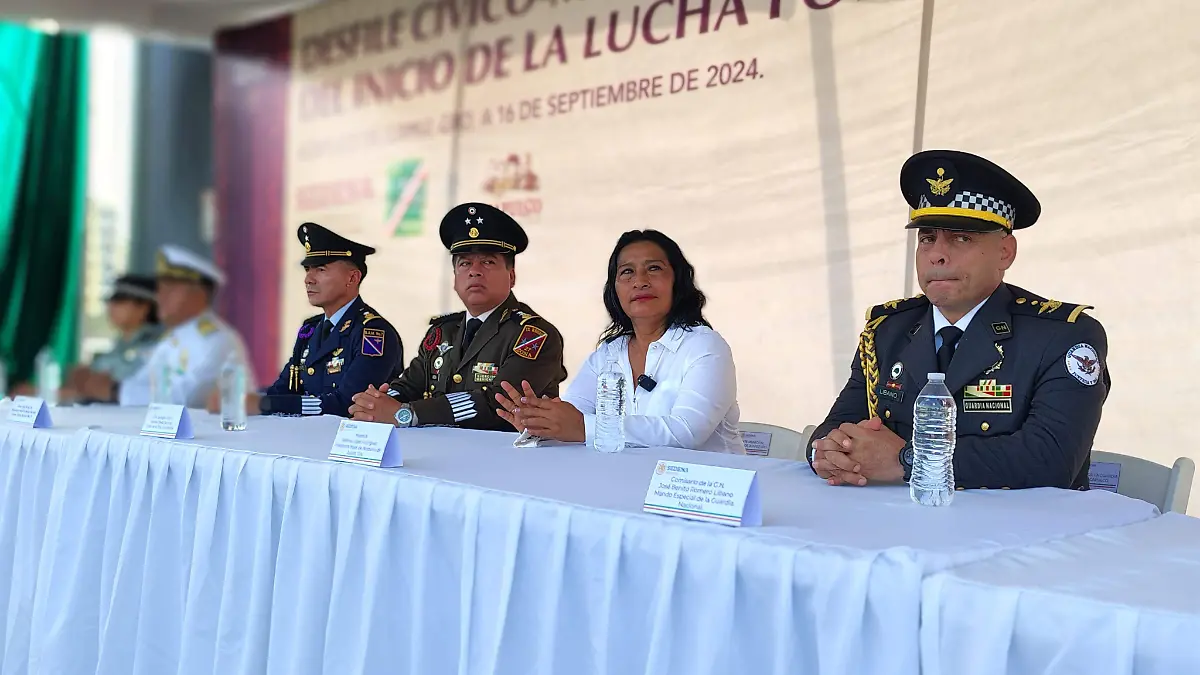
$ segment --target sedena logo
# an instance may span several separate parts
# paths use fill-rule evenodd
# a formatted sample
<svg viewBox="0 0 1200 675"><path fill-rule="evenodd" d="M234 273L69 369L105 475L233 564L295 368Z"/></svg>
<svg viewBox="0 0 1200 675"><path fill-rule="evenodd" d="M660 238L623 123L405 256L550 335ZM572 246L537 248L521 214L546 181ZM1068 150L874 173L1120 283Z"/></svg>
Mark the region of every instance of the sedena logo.
<svg viewBox="0 0 1200 675"><path fill-rule="evenodd" d="M656 469L656 473L660 475L664 474L666 470L666 466L665 462L660 461L657 465Z"/></svg>

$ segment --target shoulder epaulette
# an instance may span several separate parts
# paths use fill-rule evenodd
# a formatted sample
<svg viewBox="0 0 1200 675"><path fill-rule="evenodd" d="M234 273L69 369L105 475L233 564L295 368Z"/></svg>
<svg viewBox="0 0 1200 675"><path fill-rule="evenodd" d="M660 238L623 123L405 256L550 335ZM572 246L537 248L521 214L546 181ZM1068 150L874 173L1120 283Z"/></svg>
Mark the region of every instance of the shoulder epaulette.
<svg viewBox="0 0 1200 675"><path fill-rule="evenodd" d="M518 320L520 325L524 325L530 321L540 318L541 316L520 310L514 310L512 313L511 318Z"/></svg>
<svg viewBox="0 0 1200 675"><path fill-rule="evenodd" d="M363 325L366 325L372 321L377 319L381 319L383 318L369 309L365 305L361 313L363 321Z"/></svg>
<svg viewBox="0 0 1200 675"><path fill-rule="evenodd" d="M462 312L455 312L433 317L429 321L430 326L438 325L459 317L464 313Z"/></svg>
<svg viewBox="0 0 1200 675"><path fill-rule="evenodd" d="M1031 316L1038 316L1049 319L1064 321L1068 323L1075 323L1084 311L1094 307L1089 305L1066 303L1057 300L1044 298L1030 294L1016 295L1008 308L1012 314Z"/></svg>
<svg viewBox="0 0 1200 675"><path fill-rule="evenodd" d="M197 324L197 329L200 334L206 336L216 331L218 327L214 322L207 318L205 319L201 319Z"/></svg>
<svg viewBox="0 0 1200 675"><path fill-rule="evenodd" d="M928 304L928 300L923 294L908 298L889 301L872 307L867 310L865 320L870 321L879 317L897 313L919 307L923 307Z"/></svg>
<svg viewBox="0 0 1200 675"><path fill-rule="evenodd" d="M325 314L321 313L308 318L304 321L302 325L314 325L319 323L325 319Z"/></svg>

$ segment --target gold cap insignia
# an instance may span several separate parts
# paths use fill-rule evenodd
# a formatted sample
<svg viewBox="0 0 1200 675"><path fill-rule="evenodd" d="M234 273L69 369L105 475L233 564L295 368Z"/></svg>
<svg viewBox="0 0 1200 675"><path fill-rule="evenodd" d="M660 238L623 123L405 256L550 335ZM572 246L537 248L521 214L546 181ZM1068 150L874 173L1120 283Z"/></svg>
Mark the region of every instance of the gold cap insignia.
<svg viewBox="0 0 1200 675"><path fill-rule="evenodd" d="M310 242L306 240L304 244L304 245L306 252L306 253L311 252L311 246Z"/></svg>
<svg viewBox="0 0 1200 675"><path fill-rule="evenodd" d="M479 235L479 231L476 227L472 227L468 232L469 237L474 238L478 237Z"/></svg>
<svg viewBox="0 0 1200 675"><path fill-rule="evenodd" d="M930 186L931 193L936 196L944 196L949 192L950 186L954 179L952 178L945 178L945 172L944 168L937 168L938 179L930 178L926 179Z"/></svg>

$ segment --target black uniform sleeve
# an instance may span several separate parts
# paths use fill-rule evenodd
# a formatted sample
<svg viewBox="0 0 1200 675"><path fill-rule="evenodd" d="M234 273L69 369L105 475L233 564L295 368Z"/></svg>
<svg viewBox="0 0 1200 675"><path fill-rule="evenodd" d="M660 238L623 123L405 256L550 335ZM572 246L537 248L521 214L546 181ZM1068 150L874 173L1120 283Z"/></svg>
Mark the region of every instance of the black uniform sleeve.
<svg viewBox="0 0 1200 675"><path fill-rule="evenodd" d="M816 440L820 440L843 423L857 423L867 419L868 414L866 392L866 382L857 350L852 361L850 377L835 401L824 421L818 425L809 439L806 449L806 457L811 467L813 459L812 445Z"/></svg>
<svg viewBox="0 0 1200 675"><path fill-rule="evenodd" d="M1076 323L1062 323L1042 356L1039 373L1028 416L1019 430L1010 434L991 436L958 436L954 458L956 486L968 489L985 488L1080 487L1077 476L1086 475L1093 441L1100 421L1102 407L1111 384L1107 365L1107 338L1100 323L1085 315ZM1081 342L1091 346L1099 357L1097 381L1089 386L1072 373L1067 364L1068 352Z"/></svg>

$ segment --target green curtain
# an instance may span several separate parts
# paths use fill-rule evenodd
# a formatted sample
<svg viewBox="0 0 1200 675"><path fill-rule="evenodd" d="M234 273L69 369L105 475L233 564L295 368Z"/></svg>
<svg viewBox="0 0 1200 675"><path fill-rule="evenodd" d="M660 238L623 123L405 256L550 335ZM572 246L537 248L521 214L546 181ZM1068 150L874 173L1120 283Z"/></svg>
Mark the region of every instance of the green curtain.
<svg viewBox="0 0 1200 675"><path fill-rule="evenodd" d="M10 384L30 380L37 353L48 344L61 364L70 365L75 361L80 303L81 260L86 211L87 112L87 38L75 35L46 35L18 26L0 24L0 158L0 356L8 366Z"/></svg>

